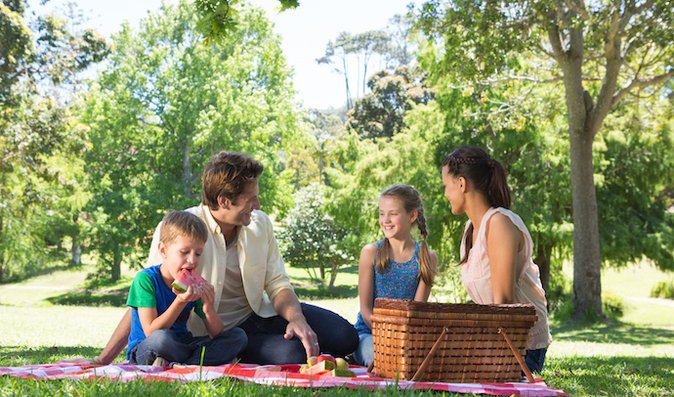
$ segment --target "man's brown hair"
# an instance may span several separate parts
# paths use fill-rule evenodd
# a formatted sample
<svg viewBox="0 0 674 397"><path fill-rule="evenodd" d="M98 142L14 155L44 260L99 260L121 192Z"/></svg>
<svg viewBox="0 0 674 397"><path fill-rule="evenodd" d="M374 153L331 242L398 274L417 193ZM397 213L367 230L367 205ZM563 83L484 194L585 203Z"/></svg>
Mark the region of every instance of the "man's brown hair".
<svg viewBox="0 0 674 397"><path fill-rule="evenodd" d="M202 204L207 205L215 211L218 207L218 197L222 196L235 203L239 195L241 195L248 182L258 179L263 170L263 164L247 155L239 153L222 151L211 158L205 167L202 178Z"/></svg>

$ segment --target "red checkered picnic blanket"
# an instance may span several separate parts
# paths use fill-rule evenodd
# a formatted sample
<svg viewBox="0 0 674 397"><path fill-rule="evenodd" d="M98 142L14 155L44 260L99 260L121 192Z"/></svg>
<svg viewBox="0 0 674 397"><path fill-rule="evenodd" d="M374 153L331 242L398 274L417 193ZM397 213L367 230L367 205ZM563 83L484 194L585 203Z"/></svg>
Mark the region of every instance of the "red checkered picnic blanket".
<svg viewBox="0 0 674 397"><path fill-rule="evenodd" d="M424 390L429 389L459 393L469 393L505 396L567 396L562 390L550 389L540 378L534 383L487 383L481 384L465 383L417 382L379 378L371 376L364 367L354 366L349 367L357 375L353 377L318 376L299 373L300 364L292 364L277 366L262 366L250 364L236 364L208 367L188 366L169 368L153 366L122 364L105 365L57 363L55 364L31 365L16 367L0 367L0 374L23 378L40 379L81 379L106 378L122 381L142 379L176 380L186 382L212 380L227 377L266 385L321 388L337 387L375 389L391 388Z"/></svg>

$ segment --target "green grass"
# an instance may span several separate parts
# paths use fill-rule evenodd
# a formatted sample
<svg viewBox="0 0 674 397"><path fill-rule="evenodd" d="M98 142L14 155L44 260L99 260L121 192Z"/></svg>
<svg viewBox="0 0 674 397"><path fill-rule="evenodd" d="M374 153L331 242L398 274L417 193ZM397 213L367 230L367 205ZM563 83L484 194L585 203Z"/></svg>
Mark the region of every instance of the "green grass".
<svg viewBox="0 0 674 397"><path fill-rule="evenodd" d="M674 389L674 301L647 299L653 284L668 277L652 267L645 265L616 271L609 269L603 272L603 290L621 297L625 303L625 312L621 322L588 326L551 322L554 341L548 352L545 369L541 375L549 386L564 390L572 396L671 396ZM135 271L127 270L122 281L114 285L85 282L85 270L64 270L41 276L16 284L2 285L0 291L0 367L50 362L73 357L92 357L98 353L109 337L125 310L118 296L123 296ZM138 381L123 383L108 380L86 381L38 381L18 379L0 376L0 395L66 395L89 396L124 395L242 395L315 396L330 395L349 396L372 395L368 390L330 389L321 390L263 386L226 379L200 383L156 382ZM357 268L353 266L342 270L333 290L313 282L303 269L287 268L302 300L330 309L353 322L358 311L357 286ZM444 395L436 392L401 391L390 389L373 393L377 395L429 396ZM435 290L437 300L451 292Z"/></svg>

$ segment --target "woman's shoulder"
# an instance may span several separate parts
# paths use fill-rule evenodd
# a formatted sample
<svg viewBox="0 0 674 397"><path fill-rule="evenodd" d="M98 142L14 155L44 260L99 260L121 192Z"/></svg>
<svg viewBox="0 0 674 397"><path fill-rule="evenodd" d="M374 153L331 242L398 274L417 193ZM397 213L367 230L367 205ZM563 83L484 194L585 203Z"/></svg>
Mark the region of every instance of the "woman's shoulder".
<svg viewBox="0 0 674 397"><path fill-rule="evenodd" d="M515 215L511 211L507 210L510 214L503 211L501 211L501 207L490 216L487 222L489 231L494 229L504 231L512 230L514 231L518 229L514 222L510 215L511 214Z"/></svg>

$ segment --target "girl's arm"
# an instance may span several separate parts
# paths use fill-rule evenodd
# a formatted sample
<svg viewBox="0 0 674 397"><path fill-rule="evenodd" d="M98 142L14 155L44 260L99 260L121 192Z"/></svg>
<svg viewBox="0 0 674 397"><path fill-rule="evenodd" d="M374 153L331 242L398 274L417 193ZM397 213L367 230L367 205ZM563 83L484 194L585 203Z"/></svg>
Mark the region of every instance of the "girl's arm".
<svg viewBox="0 0 674 397"><path fill-rule="evenodd" d="M192 292L192 287L190 286L186 292L178 294L170 306L165 312L158 316L156 307L139 307L138 312L139 318L144 332L147 337L155 331L159 329L168 329L173 325L187 303L198 299L199 295Z"/></svg>
<svg viewBox="0 0 674 397"><path fill-rule="evenodd" d="M487 224L487 252L491 274L492 291L495 304L513 303L516 276L516 265L519 251L521 250L523 243L522 234L516 226L512 223L508 217L500 213L495 213Z"/></svg>
<svg viewBox="0 0 674 397"><path fill-rule="evenodd" d="M358 289L360 308L360 313L365 323L370 329L372 328L371 317L373 310L374 278L374 261L376 256L377 250L376 244L368 244L362 248L359 262Z"/></svg>
<svg viewBox="0 0 674 397"><path fill-rule="evenodd" d="M416 301L427 302L430 295L431 285L427 285L420 277L418 286L415 295L414 300ZM437 255L433 250L429 251L431 263L429 265L434 271L437 267L438 258Z"/></svg>
<svg viewBox="0 0 674 397"><path fill-rule="evenodd" d="M217 314L214 305L214 288L210 283L202 293L201 297L203 304L203 309L205 316L204 323L209 334L212 338L220 334L224 329L224 324Z"/></svg>

